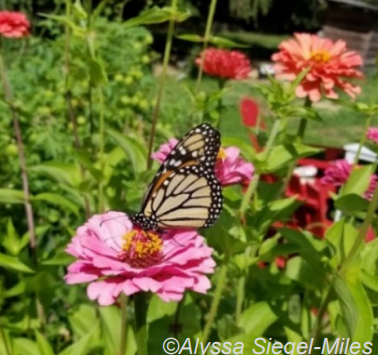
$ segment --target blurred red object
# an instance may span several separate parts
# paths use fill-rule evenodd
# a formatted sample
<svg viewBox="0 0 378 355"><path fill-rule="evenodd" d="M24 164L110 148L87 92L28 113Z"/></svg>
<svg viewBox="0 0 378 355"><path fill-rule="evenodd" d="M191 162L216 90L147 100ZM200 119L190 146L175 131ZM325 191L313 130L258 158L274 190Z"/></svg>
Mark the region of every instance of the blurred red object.
<svg viewBox="0 0 378 355"><path fill-rule="evenodd" d="M253 99L249 98L243 98L240 103L239 107L243 125L248 128L255 128L259 127L259 129L264 130L266 129L265 124L261 119L259 123L259 107L257 103ZM256 151L261 151L262 147L261 148L259 144L256 135L252 133L249 134L252 144Z"/></svg>

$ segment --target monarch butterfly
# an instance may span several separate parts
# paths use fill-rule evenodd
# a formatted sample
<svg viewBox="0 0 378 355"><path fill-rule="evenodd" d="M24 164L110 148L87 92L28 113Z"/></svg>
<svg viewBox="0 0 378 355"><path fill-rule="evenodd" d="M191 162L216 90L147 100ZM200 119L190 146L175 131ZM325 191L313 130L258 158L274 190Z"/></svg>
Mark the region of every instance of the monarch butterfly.
<svg viewBox="0 0 378 355"><path fill-rule="evenodd" d="M220 133L209 124L204 123L199 125L188 132L176 145L162 164L149 187L142 205L141 211L132 217L133 223L145 230L157 230L175 228L194 228L209 227L215 223L221 213L223 200L221 186L214 173L214 169L218 152L220 147Z"/></svg>

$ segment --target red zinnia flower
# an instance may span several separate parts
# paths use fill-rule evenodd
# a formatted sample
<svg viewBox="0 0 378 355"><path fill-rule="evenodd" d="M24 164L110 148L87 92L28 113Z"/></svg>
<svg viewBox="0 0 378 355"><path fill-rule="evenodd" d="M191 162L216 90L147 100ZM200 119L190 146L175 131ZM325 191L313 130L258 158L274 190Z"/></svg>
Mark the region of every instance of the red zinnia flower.
<svg viewBox="0 0 378 355"><path fill-rule="evenodd" d="M216 76L223 78L230 79L243 79L247 78L251 70L250 60L243 53L236 51L232 51L213 48L209 48L202 52L200 56L196 58L195 62L198 67L203 66L203 71L209 75Z"/></svg>
<svg viewBox="0 0 378 355"><path fill-rule="evenodd" d="M26 15L20 12L0 11L0 35L7 37L19 38L29 35L30 23L27 18Z"/></svg>
<svg viewBox="0 0 378 355"><path fill-rule="evenodd" d="M319 101L323 92L327 98L337 98L338 94L334 90L339 88L353 98L361 92L361 88L343 79L363 78L363 74L354 67L362 67L363 61L360 55L352 51L347 51L345 42L341 40L336 41L335 43L328 39L320 38L319 36L303 33L302 34L296 33L294 39L287 40L282 42L279 47L280 51L272 56L272 60L276 62L274 66L277 78L293 81L297 75L305 69L310 67L310 70L297 88L296 93L298 97L308 97L312 102Z"/></svg>

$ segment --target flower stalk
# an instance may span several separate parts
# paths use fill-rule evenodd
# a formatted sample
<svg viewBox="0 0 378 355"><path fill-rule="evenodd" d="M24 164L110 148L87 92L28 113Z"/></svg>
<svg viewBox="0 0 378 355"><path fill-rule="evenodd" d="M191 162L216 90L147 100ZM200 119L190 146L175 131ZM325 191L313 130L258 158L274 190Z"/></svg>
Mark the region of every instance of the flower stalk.
<svg viewBox="0 0 378 355"><path fill-rule="evenodd" d="M226 255L220 270L219 276L217 281L216 286L210 309L204 328L202 335L202 343L205 344L207 343L212 327L214 323L218 308L226 282L229 257Z"/></svg>
<svg viewBox="0 0 378 355"><path fill-rule="evenodd" d="M357 152L354 159L352 170L353 171L355 167L358 163L361 153L363 145L364 145L366 140L366 136L370 126L373 115L373 113L372 113L368 115L365 121L364 130L360 140Z"/></svg>
<svg viewBox="0 0 378 355"><path fill-rule="evenodd" d="M125 294L121 294L120 301L121 299L121 333L120 350L119 355L125 355L126 351L127 342L128 330L128 321L127 310L128 298Z"/></svg>
<svg viewBox="0 0 378 355"><path fill-rule="evenodd" d="M24 201L25 209L27 220L29 236L29 244L34 264L36 267L38 264L37 247L35 231L35 226L32 206L30 202L30 198L29 183L26 166L26 162L24 150L24 146L22 141L21 130L17 113L12 103L12 94L10 85L8 79L3 59L0 53L0 75L3 85L6 100L7 100L12 116L13 120L13 124L17 147L18 147L19 162L21 170L21 174L22 184L24 195Z"/></svg>
<svg viewBox="0 0 378 355"><path fill-rule="evenodd" d="M147 169L150 169L152 166L152 161L151 156L154 142L156 133L156 127L164 88L166 80L169 61L173 39L175 22L174 19L170 19L169 24L167 37L164 54L163 61L163 65L162 72L160 76L160 81L157 95L157 99L153 114L151 130L149 139L147 161ZM174 12L177 8L178 0L172 0L171 6Z"/></svg>
<svg viewBox="0 0 378 355"><path fill-rule="evenodd" d="M205 31L202 51L204 52L206 49L211 38L211 32L214 16L217 3L217 0L212 0L210 4ZM196 82L195 91L197 95L201 84L203 73L204 56L201 59L201 64L200 64Z"/></svg>
<svg viewBox="0 0 378 355"><path fill-rule="evenodd" d="M138 351L138 355L147 355L147 324L146 320L147 312L146 292L137 292L134 297L135 321L136 328L135 329L135 335L137 346ZM124 354L119 354L122 355Z"/></svg>
<svg viewBox="0 0 378 355"><path fill-rule="evenodd" d="M243 198L240 209L240 216L244 216L245 213L248 207L249 202L251 199L258 185L260 178L261 174L255 174L249 185L247 190ZM265 148L264 152L266 159L268 159L272 149L277 136L280 130L281 125L283 121L282 119L278 118L274 123L271 133Z"/></svg>

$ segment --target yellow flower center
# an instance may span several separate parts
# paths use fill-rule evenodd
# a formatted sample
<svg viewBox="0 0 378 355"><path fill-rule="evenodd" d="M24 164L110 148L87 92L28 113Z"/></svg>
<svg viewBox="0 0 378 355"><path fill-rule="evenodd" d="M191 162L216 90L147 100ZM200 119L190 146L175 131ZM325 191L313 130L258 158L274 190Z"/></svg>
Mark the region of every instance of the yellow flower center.
<svg viewBox="0 0 378 355"><path fill-rule="evenodd" d="M311 60L312 60L318 63L326 63L330 61L331 55L328 53L330 52L319 50L321 51L313 52L311 54Z"/></svg>
<svg viewBox="0 0 378 355"><path fill-rule="evenodd" d="M147 232L140 230L134 230L126 233L123 237L122 251L120 257L124 261L131 265L132 267L137 268L146 268L153 265L157 264L162 258L162 254L163 242L161 238L156 234L152 232Z"/></svg>
<svg viewBox="0 0 378 355"><path fill-rule="evenodd" d="M227 155L224 149L222 148L220 148L217 156L217 160L220 159L224 159L228 156Z"/></svg>

